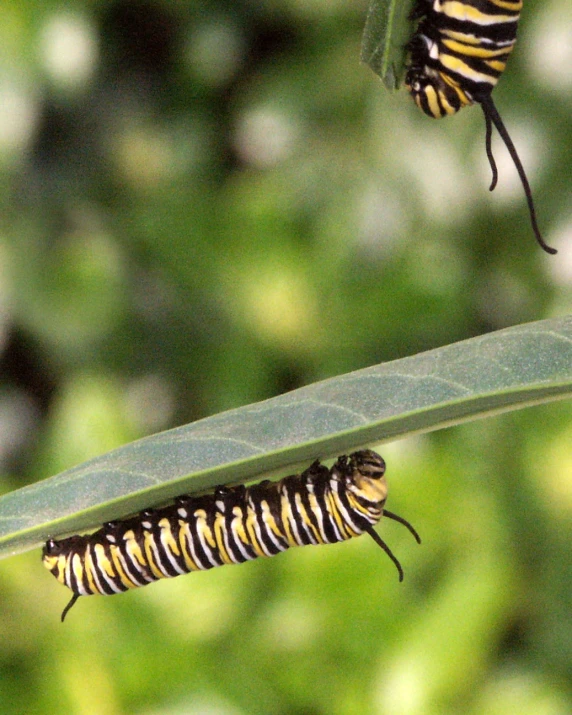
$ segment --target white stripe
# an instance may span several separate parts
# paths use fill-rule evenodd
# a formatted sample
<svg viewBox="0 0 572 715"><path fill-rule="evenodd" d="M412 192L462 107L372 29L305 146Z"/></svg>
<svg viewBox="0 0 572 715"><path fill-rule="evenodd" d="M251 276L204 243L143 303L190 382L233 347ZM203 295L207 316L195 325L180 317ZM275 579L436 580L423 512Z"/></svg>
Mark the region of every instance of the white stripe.
<svg viewBox="0 0 572 715"><path fill-rule="evenodd" d="M74 580L69 582L72 583L76 586L72 590L81 594L82 595L90 595L84 586L83 581L78 579L76 571L74 567L74 562L78 560L81 569L81 558L78 553L74 553L71 559L68 560L69 570L68 572Z"/></svg>
<svg viewBox="0 0 572 715"><path fill-rule="evenodd" d="M126 575L132 582L138 586L143 586L147 584L147 582L138 580L133 573L129 567L131 562L127 562L122 552L120 547L116 547L116 555L122 566Z"/></svg>
<svg viewBox="0 0 572 715"><path fill-rule="evenodd" d="M166 542L166 537L165 539L162 537L169 535L174 539L175 539L174 535L172 531L170 523L167 518L167 520L169 527L164 527L159 524L161 531L161 536L160 538L163 549L166 554L169 561L175 570L179 575L183 575L187 573L186 571L182 570L177 561L175 556Z"/></svg>
<svg viewBox="0 0 572 715"><path fill-rule="evenodd" d="M337 504L339 499L336 494L333 493L332 484L333 480L331 480L326 486L324 497L324 502L330 523L333 529L338 542L345 540L345 538L340 530L335 517L330 500L331 498ZM335 480L336 485L339 483Z"/></svg>
<svg viewBox="0 0 572 715"><path fill-rule="evenodd" d="M317 541L312 531L310 526L305 523L305 520L302 516L302 510L306 511L305 510L302 501L301 495L297 492L295 496L296 505L300 511L300 521L302 526L306 532L312 544L316 545L320 543Z"/></svg>
<svg viewBox="0 0 572 715"><path fill-rule="evenodd" d="M258 518L257 518L255 506L250 496L248 502L248 507L251 511L253 515L252 521L254 525L254 529L261 549L266 556L270 557L274 555L273 553L269 551L267 546L265 545L263 537Z"/></svg>
<svg viewBox="0 0 572 715"><path fill-rule="evenodd" d="M169 573L166 569L165 565L161 558L161 556L157 547L155 538L151 538L149 542L150 548L152 553L154 557L155 564L159 570L165 578L171 577ZM147 543L144 539L145 545ZM153 537L152 533L150 537ZM145 533L150 533L149 531Z"/></svg>
<svg viewBox="0 0 572 715"><path fill-rule="evenodd" d="M96 568L101 576L110 587L114 593L121 593L121 589L118 588L112 579L107 573L104 568L99 566L98 559L94 559L94 564ZM107 559L103 545L99 544L100 548L104 551L104 557ZM97 555L97 552L94 546L94 555ZM101 593L106 593L102 588Z"/></svg>
<svg viewBox="0 0 572 715"><path fill-rule="evenodd" d="M208 561L214 567L219 565L217 561L215 561L212 555L212 548L206 541L204 533L207 529L206 519L201 516L196 515L200 512L195 512L194 516L196 517L196 528L201 545Z"/></svg>
<svg viewBox="0 0 572 715"><path fill-rule="evenodd" d="M318 502L317 498L315 494L314 484L309 483L308 486L309 500L312 513L314 514L318 523L318 529L321 535L322 540L329 543L324 527L324 523L323 512Z"/></svg>
<svg viewBox="0 0 572 715"><path fill-rule="evenodd" d="M192 559L197 566L198 570L206 570L207 566L204 565L203 561L199 557L196 550L193 535L188 520L181 527L183 531L184 536L187 547Z"/></svg>
<svg viewBox="0 0 572 715"><path fill-rule="evenodd" d="M232 532L234 537L234 542L240 552L246 560L252 560L256 558L256 553L252 554L248 553L245 545L238 535L235 524L238 523L247 534L245 527L243 511L239 507L235 507L233 510L234 517L231 523Z"/></svg>
<svg viewBox="0 0 572 715"><path fill-rule="evenodd" d="M148 565L142 566L137 558L135 553L136 549L141 550L137 541L134 536L128 537L126 533L133 533L132 531L130 532L126 532L123 536L124 547L129 557L130 562L143 578L146 584L155 581L155 578L151 575L149 575L149 569ZM141 555L145 558L144 551Z"/></svg>
<svg viewBox="0 0 572 715"><path fill-rule="evenodd" d="M358 527L354 522L352 514L346 508L341 498L337 498L337 504L339 509L341 513L342 518L345 524L358 533L363 533L361 528ZM338 485L336 485L336 492L340 491L337 489Z"/></svg>
<svg viewBox="0 0 572 715"><path fill-rule="evenodd" d="M94 546L90 546L86 551L85 558L86 569L87 571L88 560L89 558L91 564L90 573L95 584L98 592L102 594L106 593L103 588L99 576L97 568L97 564L95 556Z"/></svg>
<svg viewBox="0 0 572 715"><path fill-rule="evenodd" d="M268 504L265 500L261 504L263 515L265 518L264 522L266 530L267 535L270 540L281 552L285 551L288 547L283 545L278 539L268 524L268 517L272 517L272 514Z"/></svg>

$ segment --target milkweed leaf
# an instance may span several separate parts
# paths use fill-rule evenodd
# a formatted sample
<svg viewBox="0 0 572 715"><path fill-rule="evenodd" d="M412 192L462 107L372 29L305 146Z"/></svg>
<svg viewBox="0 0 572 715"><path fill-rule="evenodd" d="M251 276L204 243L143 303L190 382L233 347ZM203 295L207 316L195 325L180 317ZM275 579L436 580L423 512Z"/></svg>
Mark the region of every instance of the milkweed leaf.
<svg viewBox="0 0 572 715"><path fill-rule="evenodd" d="M510 410L572 396L572 316L514 327L320 382L265 401L223 413L133 442L43 481L3 496L0 500L0 555L8 555L34 547L47 539L99 526L103 522L164 503L178 494L206 491L216 485L249 481L270 473L285 475L306 467L316 458L326 459L352 450Z"/></svg>
<svg viewBox="0 0 572 715"><path fill-rule="evenodd" d="M368 65L382 80L387 89L399 89L405 71L406 51L406 46L413 33L413 24L409 17L414 4L414 0L371 0L367 16L362 42L361 61Z"/></svg>

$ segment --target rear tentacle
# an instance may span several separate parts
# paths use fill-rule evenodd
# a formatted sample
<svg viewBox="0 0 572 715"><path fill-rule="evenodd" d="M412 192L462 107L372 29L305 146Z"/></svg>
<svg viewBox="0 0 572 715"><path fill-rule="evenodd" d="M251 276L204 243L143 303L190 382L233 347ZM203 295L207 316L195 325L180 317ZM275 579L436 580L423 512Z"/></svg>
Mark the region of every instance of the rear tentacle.
<svg viewBox="0 0 572 715"><path fill-rule="evenodd" d="M76 593L74 593L73 597L64 609L61 615L61 622L63 623L66 616L69 611L74 605L80 596L80 594Z"/></svg>
<svg viewBox="0 0 572 715"><path fill-rule="evenodd" d="M373 528L371 526L365 530L374 540L385 552L393 562L398 570L399 576L399 582L403 581L404 573L401 565L397 558L390 549Z"/></svg>
<svg viewBox="0 0 572 715"><path fill-rule="evenodd" d="M486 153L492 173L492 180L489 189L492 192L495 188L498 182L498 170L492 151L492 123L490 115L485 111L483 109L485 118L486 130L485 143Z"/></svg>
<svg viewBox="0 0 572 715"><path fill-rule="evenodd" d="M537 241L543 250L552 255L557 253L556 249L549 246L544 242L537 223L536 214L531 189L522 164L515 147L497 110L490 94L478 100L480 101L486 120L492 121L504 142L514 163L522 183L528 206L532 227Z"/></svg>

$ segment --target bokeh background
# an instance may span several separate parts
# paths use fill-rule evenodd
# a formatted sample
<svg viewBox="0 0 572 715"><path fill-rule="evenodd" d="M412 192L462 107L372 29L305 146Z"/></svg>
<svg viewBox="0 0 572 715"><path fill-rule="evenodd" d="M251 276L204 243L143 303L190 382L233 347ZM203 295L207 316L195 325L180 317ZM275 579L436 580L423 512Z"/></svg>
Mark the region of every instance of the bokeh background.
<svg viewBox="0 0 572 715"><path fill-rule="evenodd" d="M534 241L520 182L505 150L495 142L501 182L490 196L482 113L475 107L439 123L422 115L403 90L391 95L359 59L366 0L103 0L63 2L14 0L3 4L0 28L0 489L6 493L146 434L266 398L317 380L530 320L572 312L572 15L568 0L527 0L518 45L494 96L530 176L544 238L561 250L556 258L543 254ZM0 563L0 710L4 715L74 713L81 715L477 715L565 715L572 712L572 406L564 401L385 446L392 509L412 521L424 538L419 547L399 525L383 523L380 531L404 564L406 580L399 585L393 566L367 538L326 548L294 550L275 559L180 578L113 598L81 599L62 627L58 618L70 594L41 567L39 550Z"/></svg>

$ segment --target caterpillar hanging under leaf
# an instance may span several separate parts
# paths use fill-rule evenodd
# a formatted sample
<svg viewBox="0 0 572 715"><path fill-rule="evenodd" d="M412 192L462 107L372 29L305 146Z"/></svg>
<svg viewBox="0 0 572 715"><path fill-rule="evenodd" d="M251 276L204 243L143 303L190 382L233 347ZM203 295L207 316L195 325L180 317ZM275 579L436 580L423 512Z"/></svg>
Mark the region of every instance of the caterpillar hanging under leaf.
<svg viewBox="0 0 572 715"><path fill-rule="evenodd" d="M330 469L316 461L301 474L288 476L277 482L263 481L252 486L218 487L210 494L199 496L180 495L170 506L145 511L124 520L109 522L91 535L76 535L60 540L49 539L43 549L43 563L59 582L71 589L73 596L61 615L62 621L80 596L99 594L112 595L162 579L228 564L236 564L262 557L273 556L294 546L335 543L368 533L393 561L402 581L404 572L398 560L373 528L383 516L403 524L420 544L419 535L406 520L384 509L387 493L384 459L373 450L361 450L347 456L340 456Z"/></svg>
<svg viewBox="0 0 572 715"><path fill-rule="evenodd" d="M556 250L545 243L538 226L531 188L519 156L493 101L491 93L506 66L507 60L516 42L517 27L523 0L417 0L410 19L418 22L415 34L408 44L408 60L405 84L416 103L429 117L438 118L453 114L466 106L476 103L480 104L484 113L486 129L485 147L492 173L491 192L495 187L499 177L491 146L493 124L506 146L518 172L526 197L533 231L540 246L549 254L556 254Z"/></svg>

